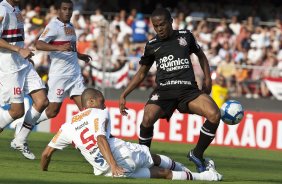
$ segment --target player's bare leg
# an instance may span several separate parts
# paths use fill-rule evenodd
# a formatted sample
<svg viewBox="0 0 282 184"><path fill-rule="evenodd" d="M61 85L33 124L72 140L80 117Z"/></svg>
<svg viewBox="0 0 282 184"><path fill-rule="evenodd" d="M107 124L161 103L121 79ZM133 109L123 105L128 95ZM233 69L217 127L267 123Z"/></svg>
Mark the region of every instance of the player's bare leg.
<svg viewBox="0 0 282 184"><path fill-rule="evenodd" d="M189 172L190 170L187 168L181 163L175 161L167 156L163 155L155 154L153 154L151 155L155 166L157 166L161 168L167 169L175 171L185 171Z"/></svg>
<svg viewBox="0 0 282 184"><path fill-rule="evenodd" d="M201 94L201 95L192 101L188 103L188 108L194 113L204 117L207 119L203 125L200 132L200 136L198 141L196 147L188 153L187 157L193 162L194 162L197 168L198 172L202 172L206 170L206 168L205 161L203 157L204 152L213 140L220 121L220 112L217 106L213 100L212 101L211 97L206 94Z"/></svg>
<svg viewBox="0 0 282 184"><path fill-rule="evenodd" d="M74 101L80 111L82 111L82 109L81 96L79 95L75 95L71 97Z"/></svg>
<svg viewBox="0 0 282 184"><path fill-rule="evenodd" d="M139 144L144 145L145 145L150 148L151 143L153 136L154 123L157 121L163 112L161 108L157 105L153 104L147 104L145 107L144 112L143 119L140 125L140 131L139 140Z"/></svg>
<svg viewBox="0 0 282 184"><path fill-rule="evenodd" d="M9 110L5 110L1 108L0 109L0 134L4 129L5 127L15 120L21 118L24 114L24 104L22 103L11 103L10 109Z"/></svg>
<svg viewBox="0 0 282 184"><path fill-rule="evenodd" d="M62 105L62 103L58 102L50 102L47 108L46 109L46 114L48 119L50 119L56 117L59 112Z"/></svg>
<svg viewBox="0 0 282 184"><path fill-rule="evenodd" d="M43 111L49 103L47 98L45 89L42 89L31 92L30 95L33 101L33 105L32 106L27 112L23 123L22 126L19 131L15 136L11 143L11 147L18 150L22 152L23 155L27 158L32 160L36 158L34 155L30 150L27 143L27 138L33 127Z"/></svg>
<svg viewBox="0 0 282 184"><path fill-rule="evenodd" d="M49 102L49 104L47 108L42 112L40 117L38 119L36 124L38 124L42 122L43 121L56 117L59 112L62 105L62 103L60 102Z"/></svg>
<svg viewBox="0 0 282 184"><path fill-rule="evenodd" d="M49 102L49 104L47 108L43 111L41 115L37 121L37 124L39 124L39 123L48 119L49 119L53 118L57 116L61 108L62 104L62 102ZM79 109L80 111L82 108L81 101L81 97L78 95L72 97Z"/></svg>
<svg viewBox="0 0 282 184"><path fill-rule="evenodd" d="M174 171L167 169L162 168L155 166L154 166L150 168L142 168L138 169L128 177L137 178L159 178L173 180L193 180L212 181L218 181L222 180L222 175L218 173L215 169L211 168L201 173L197 173L189 171Z"/></svg>

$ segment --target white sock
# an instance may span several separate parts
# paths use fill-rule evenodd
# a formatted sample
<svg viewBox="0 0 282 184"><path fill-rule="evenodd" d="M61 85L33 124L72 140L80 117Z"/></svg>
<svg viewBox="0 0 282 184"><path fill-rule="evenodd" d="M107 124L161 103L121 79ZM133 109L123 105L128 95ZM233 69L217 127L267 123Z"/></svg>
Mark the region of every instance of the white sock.
<svg viewBox="0 0 282 184"><path fill-rule="evenodd" d="M22 128L20 130L18 134L16 134L15 138L18 143L21 144L25 143L28 136L36 122L40 116L41 113L40 113L32 106L27 112L25 116L24 123L22 124Z"/></svg>
<svg viewBox="0 0 282 184"><path fill-rule="evenodd" d="M9 110L5 110L0 107L0 128L3 129L9 124L15 120L13 119L8 111Z"/></svg>
<svg viewBox="0 0 282 184"><path fill-rule="evenodd" d="M161 159L161 161L159 167L171 170L178 171L184 171L183 166L178 162L176 162L170 158L164 155L159 155Z"/></svg>
<svg viewBox="0 0 282 184"><path fill-rule="evenodd" d="M36 124L40 124L39 123L48 119L49 119L46 114L46 108L41 114L39 118L38 119Z"/></svg>
<svg viewBox="0 0 282 184"><path fill-rule="evenodd" d="M193 179L194 180L211 181L212 179L211 180L212 175L207 171L203 171L205 172L197 173L191 172Z"/></svg>
<svg viewBox="0 0 282 184"><path fill-rule="evenodd" d="M27 122L28 124L35 125L37 121L41 114L40 112L39 112L32 106L27 112L25 116L24 122Z"/></svg>
<svg viewBox="0 0 282 184"><path fill-rule="evenodd" d="M179 171L172 171L172 180L193 180L193 178L191 172Z"/></svg>

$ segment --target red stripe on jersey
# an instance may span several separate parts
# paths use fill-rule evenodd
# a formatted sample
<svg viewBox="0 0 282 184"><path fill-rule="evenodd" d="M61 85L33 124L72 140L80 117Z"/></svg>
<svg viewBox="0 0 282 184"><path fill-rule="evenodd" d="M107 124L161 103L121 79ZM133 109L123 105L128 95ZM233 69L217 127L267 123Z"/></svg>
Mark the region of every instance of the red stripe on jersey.
<svg viewBox="0 0 282 184"><path fill-rule="evenodd" d="M126 78L127 78L128 74L128 72L124 73L118 80L117 83L121 82L122 81Z"/></svg>
<svg viewBox="0 0 282 184"><path fill-rule="evenodd" d="M23 32L21 29L12 29L10 30L3 30L2 35L7 35L20 34Z"/></svg>
<svg viewBox="0 0 282 184"><path fill-rule="evenodd" d="M50 44L55 45L63 45L71 42L69 41L54 41L50 42Z"/></svg>

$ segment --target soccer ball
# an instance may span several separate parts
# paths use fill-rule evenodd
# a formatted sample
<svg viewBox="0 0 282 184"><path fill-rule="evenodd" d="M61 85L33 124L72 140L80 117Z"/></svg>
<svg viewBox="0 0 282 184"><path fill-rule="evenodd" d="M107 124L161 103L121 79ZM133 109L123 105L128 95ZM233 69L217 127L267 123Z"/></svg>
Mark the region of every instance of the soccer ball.
<svg viewBox="0 0 282 184"><path fill-rule="evenodd" d="M234 125L240 123L240 122L243 118L244 114L244 111L242 106L241 103L235 100L229 100L225 102L220 109L221 113L221 118L223 122L229 125Z"/></svg>

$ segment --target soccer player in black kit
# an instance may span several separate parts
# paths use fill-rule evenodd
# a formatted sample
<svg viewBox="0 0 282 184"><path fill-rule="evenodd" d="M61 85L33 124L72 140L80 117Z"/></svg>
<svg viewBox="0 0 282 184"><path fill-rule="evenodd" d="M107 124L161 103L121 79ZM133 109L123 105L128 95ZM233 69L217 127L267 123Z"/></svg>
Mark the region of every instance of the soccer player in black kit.
<svg viewBox="0 0 282 184"><path fill-rule="evenodd" d="M187 158L194 162L197 168L198 172L202 172L206 170L206 164L203 157L203 153L213 140L220 121L220 111L213 99L209 95L211 91L212 82L207 58L200 47L197 43L192 33L188 30L173 30L172 25L173 20L169 11L163 8L155 9L151 16L151 20L157 35L152 39L146 43L145 50L140 62L140 68L121 95L119 101L119 107L122 115L127 115L126 109L126 96L136 88L144 79L154 62L156 62L157 69L156 80L157 86L150 96L149 100L145 106L143 119L140 128L140 132L139 143L150 147L153 134L154 123L160 118L166 118L168 121L176 108L182 113L193 113L205 117L206 120L201 129L199 139L195 148L188 152ZM204 78L202 89L200 91L197 85L190 57L193 52L197 56L205 77Z"/></svg>

